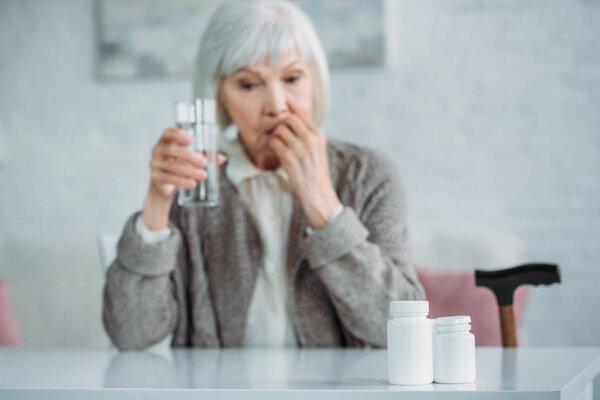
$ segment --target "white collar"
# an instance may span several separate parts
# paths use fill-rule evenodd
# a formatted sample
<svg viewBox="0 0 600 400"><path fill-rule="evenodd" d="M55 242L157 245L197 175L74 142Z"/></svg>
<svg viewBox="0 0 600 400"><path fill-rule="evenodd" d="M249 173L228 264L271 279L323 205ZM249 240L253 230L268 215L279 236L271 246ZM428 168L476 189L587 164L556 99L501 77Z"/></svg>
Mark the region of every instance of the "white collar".
<svg viewBox="0 0 600 400"><path fill-rule="evenodd" d="M282 167L272 171L262 170L256 167L249 158L244 150L239 138L238 127L232 124L226 131L219 135L219 150L227 154L227 164L225 172L228 177L237 188L244 180L254 178L258 176L277 176L287 182L289 182L289 177Z"/></svg>

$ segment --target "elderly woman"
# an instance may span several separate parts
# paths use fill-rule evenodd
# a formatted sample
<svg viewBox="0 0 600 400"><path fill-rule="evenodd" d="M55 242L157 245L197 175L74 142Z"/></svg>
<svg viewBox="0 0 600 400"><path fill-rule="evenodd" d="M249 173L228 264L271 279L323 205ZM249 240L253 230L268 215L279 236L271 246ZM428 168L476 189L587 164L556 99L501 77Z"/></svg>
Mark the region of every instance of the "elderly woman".
<svg viewBox="0 0 600 400"><path fill-rule="evenodd" d="M285 1L237 2L221 6L213 14L200 43L196 69L195 96L217 98L219 126L238 135L222 139L221 196L221 205L213 208L180 208L173 199L178 188L192 188L205 177L205 157L186 148L192 139L181 129L167 128L152 152L150 187L143 210L129 218L119 243L117 258L108 271L104 297L104 324L115 345L122 349L138 349L154 344L172 334L172 346L385 346L388 305L391 300L422 299L424 295L409 258L402 189L392 164L374 151L341 142L327 141L318 128L326 115L329 99L329 79L327 65L320 42L308 18L297 6Z"/></svg>

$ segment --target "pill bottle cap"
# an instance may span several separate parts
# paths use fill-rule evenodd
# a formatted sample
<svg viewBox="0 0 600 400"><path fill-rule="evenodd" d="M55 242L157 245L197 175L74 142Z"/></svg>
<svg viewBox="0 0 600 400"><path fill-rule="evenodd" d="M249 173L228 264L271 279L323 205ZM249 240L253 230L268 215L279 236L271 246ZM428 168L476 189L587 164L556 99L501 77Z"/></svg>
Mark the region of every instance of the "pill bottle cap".
<svg viewBox="0 0 600 400"><path fill-rule="evenodd" d="M392 301L390 304L390 313L393 315L405 315L428 314L429 312L429 305L428 301Z"/></svg>
<svg viewBox="0 0 600 400"><path fill-rule="evenodd" d="M435 324L436 330L441 332L444 331L450 332L453 331L469 331L471 327L471 320L470 316L466 315L462 315L460 316L454 316L442 317L435 319Z"/></svg>

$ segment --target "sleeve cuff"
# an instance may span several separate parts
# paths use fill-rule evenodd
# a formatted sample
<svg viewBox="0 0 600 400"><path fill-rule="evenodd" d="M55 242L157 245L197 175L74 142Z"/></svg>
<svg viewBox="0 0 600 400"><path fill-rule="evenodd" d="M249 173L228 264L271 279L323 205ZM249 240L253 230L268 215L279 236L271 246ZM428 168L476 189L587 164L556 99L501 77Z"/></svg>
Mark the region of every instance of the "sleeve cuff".
<svg viewBox="0 0 600 400"><path fill-rule="evenodd" d="M142 219L141 214L139 214L136 219L135 226L136 233L141 236L141 237L146 244L155 244L162 241L166 240L171 234L171 229L167 226L157 231L153 231L147 228Z"/></svg>
<svg viewBox="0 0 600 400"><path fill-rule="evenodd" d="M169 221L169 229L172 234L164 240L153 244L146 243L143 239L136 231L136 221L140 213L136 213L127 222L118 244L117 255L117 260L125 269L138 274L148 276L157 276L167 274L175 269L177 252L180 244L180 238L178 230Z"/></svg>
<svg viewBox="0 0 600 400"><path fill-rule="evenodd" d="M331 223L333 220L343 212L343 206L340 202L338 204L332 213L328 220L327 224ZM309 226L307 228L306 226L305 234L307 235L311 235L313 234L315 230Z"/></svg>
<svg viewBox="0 0 600 400"><path fill-rule="evenodd" d="M368 231L361 222L352 208L344 207L339 215L332 219L322 228L315 230L310 234L301 239L300 247L304 255L308 260L310 265L314 268L326 265L331 261L348 253L355 247L367 239L368 235Z"/></svg>

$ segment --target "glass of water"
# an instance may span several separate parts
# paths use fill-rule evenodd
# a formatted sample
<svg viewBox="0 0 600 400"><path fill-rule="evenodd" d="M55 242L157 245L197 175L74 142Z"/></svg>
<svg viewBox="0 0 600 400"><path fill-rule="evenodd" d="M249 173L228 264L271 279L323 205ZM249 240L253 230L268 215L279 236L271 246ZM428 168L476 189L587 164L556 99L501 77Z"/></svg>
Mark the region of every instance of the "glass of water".
<svg viewBox="0 0 600 400"><path fill-rule="evenodd" d="M175 105L176 121L177 126L192 135L194 140L187 148L200 152L206 157L207 161L205 168L208 178L202 181L197 181L197 185L192 189L180 188L178 192L178 205L185 207L192 207L197 206L214 207L219 205L220 199L218 153L218 128L216 122L216 105L214 99L197 99L192 102L185 100L177 101Z"/></svg>

